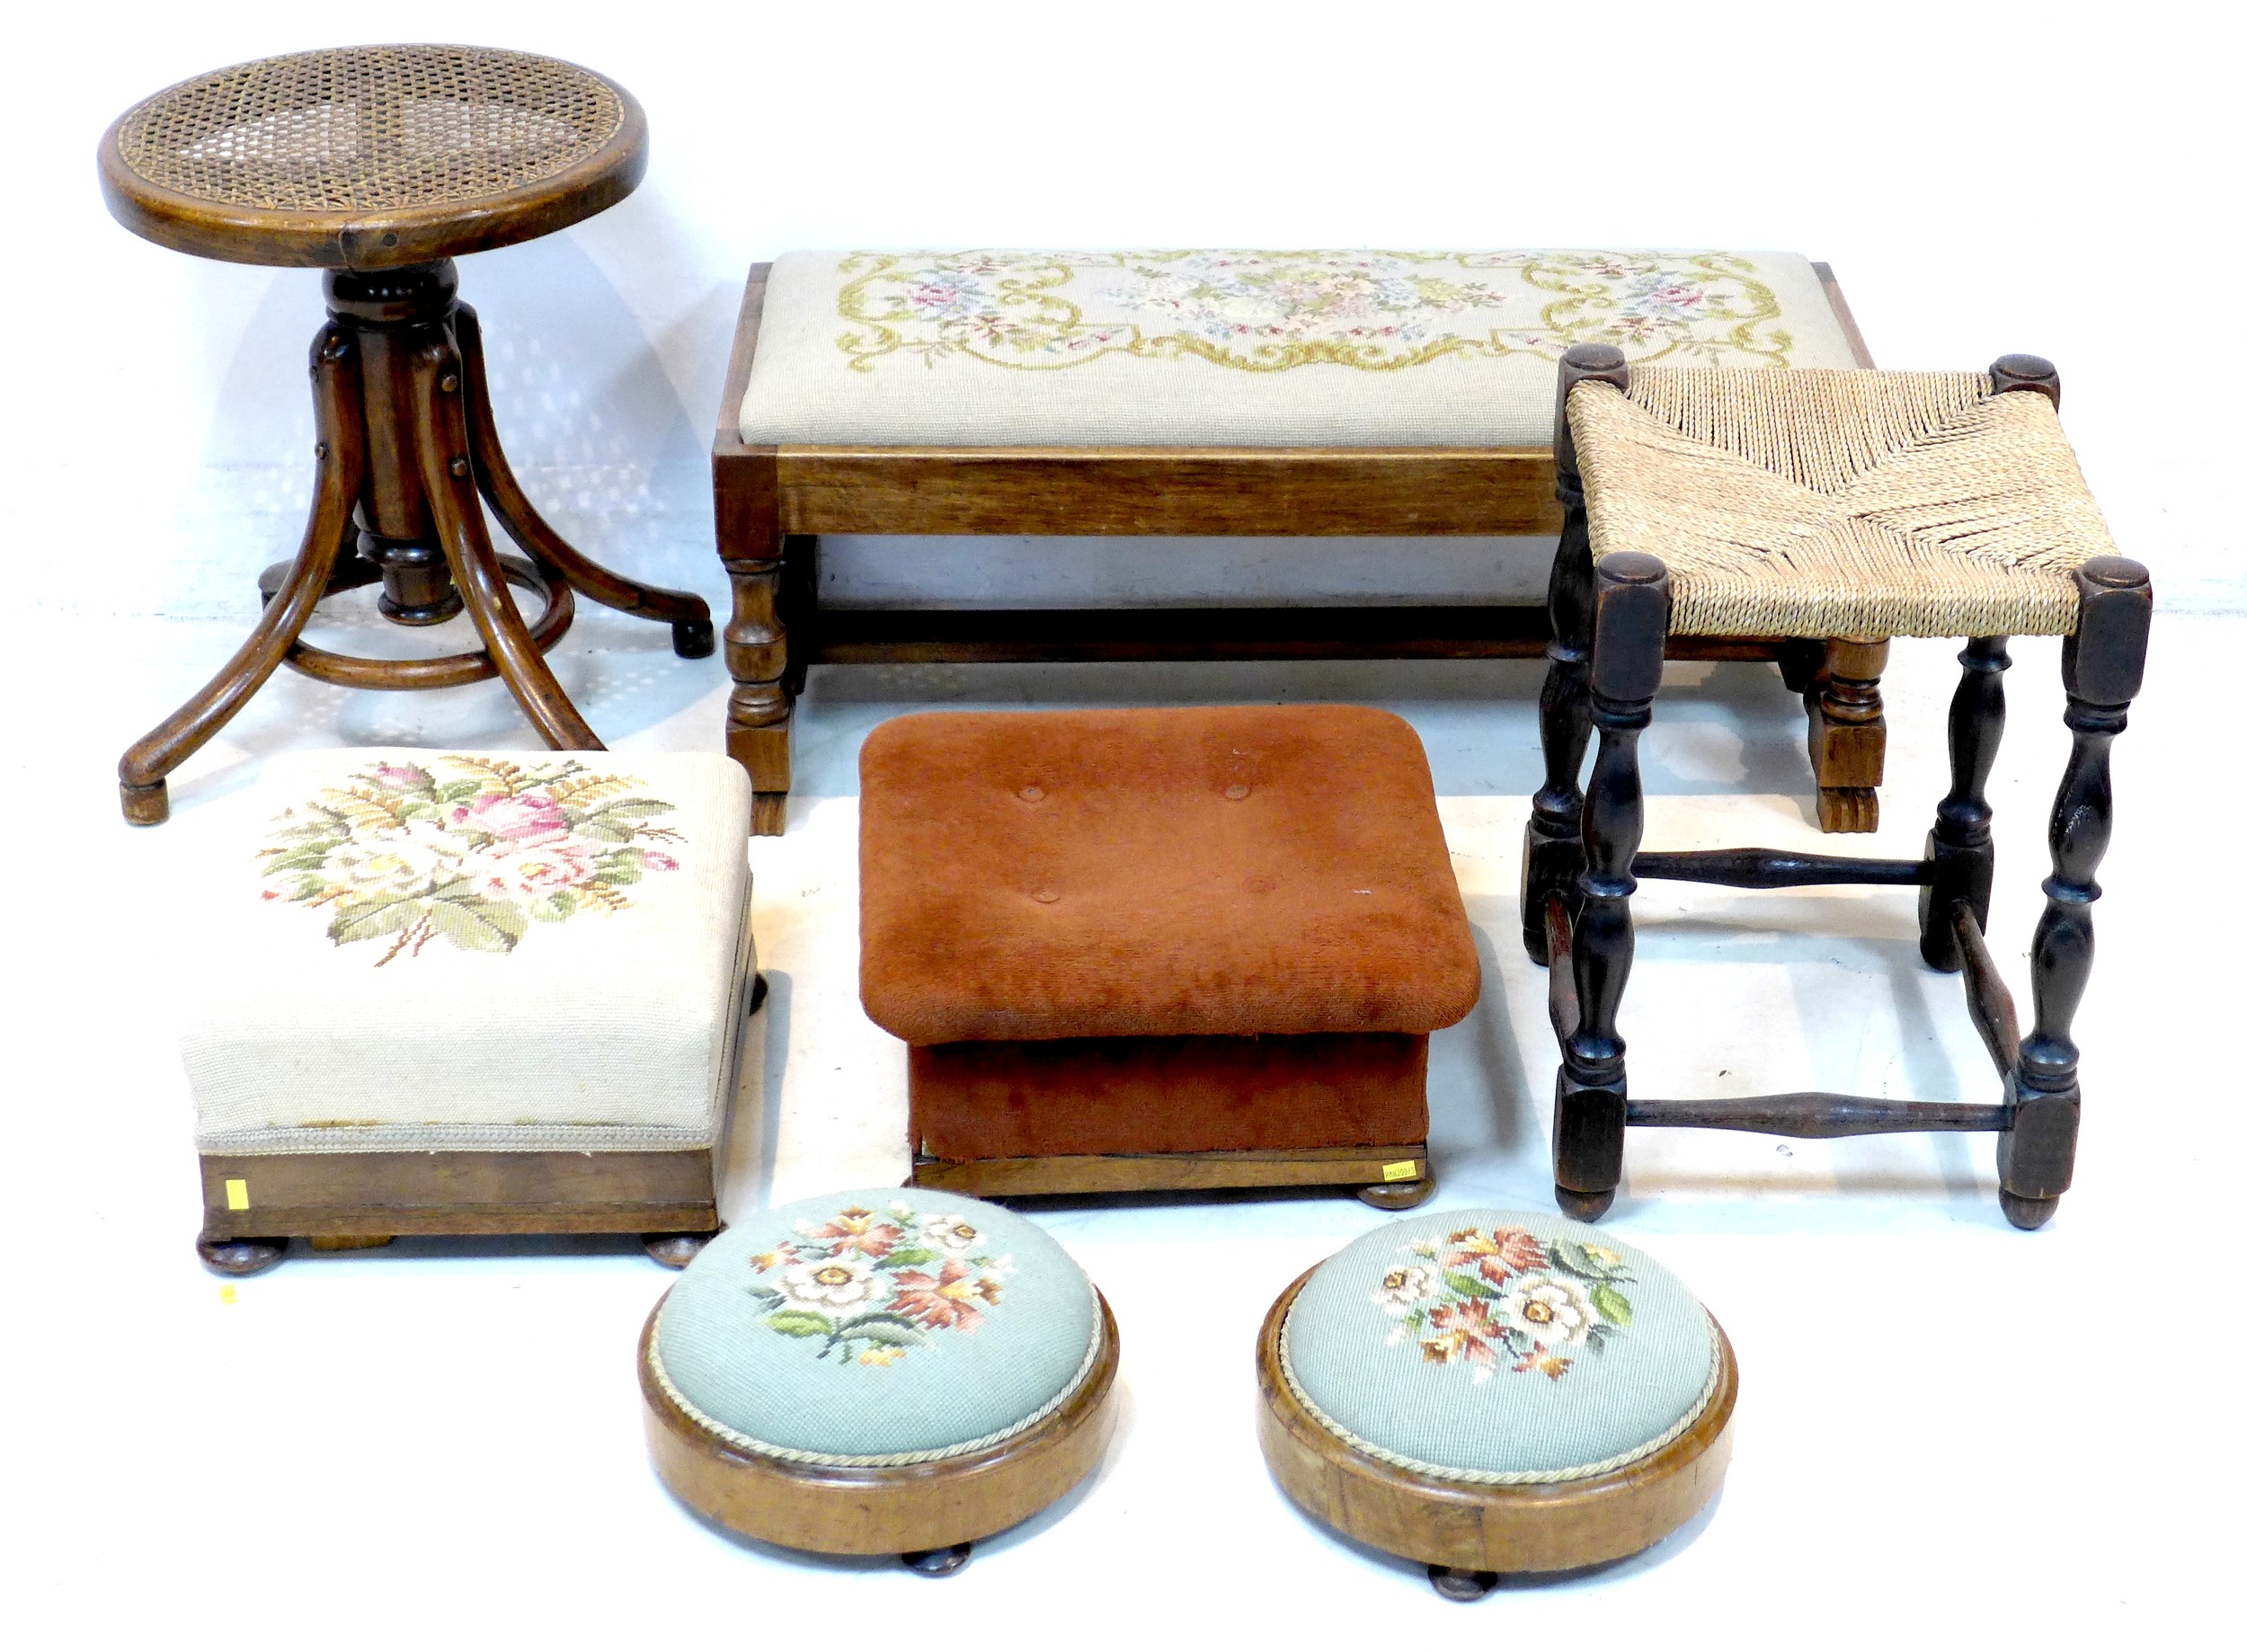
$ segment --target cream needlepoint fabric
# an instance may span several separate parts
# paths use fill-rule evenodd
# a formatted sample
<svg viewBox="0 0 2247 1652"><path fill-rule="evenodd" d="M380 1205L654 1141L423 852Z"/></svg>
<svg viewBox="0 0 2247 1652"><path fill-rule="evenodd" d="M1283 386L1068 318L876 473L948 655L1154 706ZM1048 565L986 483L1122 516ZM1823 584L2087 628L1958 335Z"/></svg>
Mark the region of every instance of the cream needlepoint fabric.
<svg viewBox="0 0 2247 1652"><path fill-rule="evenodd" d="M2071 634L2079 607L2073 573L2093 556L2118 554L2047 397L2027 391L1996 393L1985 374L1829 371L1772 374L1661 367L1632 370L1628 394L1597 381L1576 387L1568 412L1583 477L1594 555L1630 551L1656 555L1672 573L1672 631L1684 635L1957 636Z"/></svg>
<svg viewBox="0 0 2247 1652"><path fill-rule="evenodd" d="M253 802L254 830L189 894L200 917L179 973L191 992L182 1049L204 1152L688 1148L713 1143L729 1102L745 981L754 967L748 927L750 786L741 767L719 754L505 753L356 749L276 759Z"/></svg>
<svg viewBox="0 0 2247 1652"><path fill-rule="evenodd" d="M769 277L740 431L749 443L900 446L1531 446L1550 443L1558 358L1576 342L1615 343L1633 360L1732 366L1851 368L1858 363L1812 266L1796 253L1720 252L1514 252L1266 251L1217 249L1124 252L994 251L787 253Z"/></svg>

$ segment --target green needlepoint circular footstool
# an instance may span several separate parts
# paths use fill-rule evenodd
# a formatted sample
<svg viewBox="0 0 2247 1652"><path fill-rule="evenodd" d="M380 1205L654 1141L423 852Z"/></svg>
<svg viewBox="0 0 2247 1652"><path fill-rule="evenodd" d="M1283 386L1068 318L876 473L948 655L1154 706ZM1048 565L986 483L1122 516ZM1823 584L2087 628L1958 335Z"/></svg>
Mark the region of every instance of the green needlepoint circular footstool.
<svg viewBox="0 0 2247 1652"><path fill-rule="evenodd" d="M1717 1493L1728 1460L1737 1372L1724 1332L1676 1277L1642 1253L1580 1222L1504 1211L1463 1210L1423 1216L1369 1233L1295 1281L1266 1315L1258 1343L1261 1448L1282 1488L1310 1515L1371 1546L1426 1564L1438 1593L1460 1601L1480 1598L1505 1574L1563 1573L1643 1550L1687 1522Z"/></svg>
<svg viewBox="0 0 2247 1652"><path fill-rule="evenodd" d="M657 1474L693 1510L730 1529L775 1544L829 1554L898 1554L915 1570L940 1576L966 1563L973 1541L1008 1529L1058 1500L1095 1468L1112 1430L1119 1337L1106 1301L1069 1253L1033 1222L987 1203L922 1190L889 1188L830 1195L781 1206L733 1228L706 1247L648 1319L638 1362L648 1437Z"/></svg>

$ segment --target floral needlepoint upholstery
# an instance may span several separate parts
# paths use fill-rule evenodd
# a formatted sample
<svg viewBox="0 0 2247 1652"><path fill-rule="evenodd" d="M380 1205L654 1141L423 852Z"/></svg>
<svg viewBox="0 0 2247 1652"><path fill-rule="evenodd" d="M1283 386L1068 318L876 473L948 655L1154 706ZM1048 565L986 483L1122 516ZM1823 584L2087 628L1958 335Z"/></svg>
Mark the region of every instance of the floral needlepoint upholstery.
<svg viewBox="0 0 2247 1652"><path fill-rule="evenodd" d="M199 875L197 957L182 1044L204 1153L707 1147L731 1099L735 1035L754 958L748 928L750 787L739 766L718 755L347 750L277 759L251 803L251 835Z"/></svg>
<svg viewBox="0 0 2247 1652"><path fill-rule="evenodd" d="M1365 1235L1316 1269L1294 1301L1281 1332L1282 1370L1295 1396L1325 1427L1381 1461L1465 1483L1559 1483L1612 1472L1659 1450L1691 1426L1715 1393L1719 1372L1716 1330L1704 1309L1665 1267L1608 1233L1558 1218L1488 1209L1418 1215Z"/></svg>
<svg viewBox="0 0 2247 1652"><path fill-rule="evenodd" d="M887 1188L830 1195L776 1208L734 1226L706 1248L673 1288L657 1317L650 1364L664 1390L697 1424L734 1445L795 1462L876 1465L938 1461L998 1443L1053 1414L1091 1373L1104 1336L1095 1290L1075 1261L1036 1224L990 1203L931 1190Z"/></svg>
<svg viewBox="0 0 2247 1652"><path fill-rule="evenodd" d="M769 275L740 430L748 443L916 445L1542 446L1550 442L1558 358L1576 342L1615 343L1633 360L1698 366L1850 368L1859 365L1811 264L1794 253L1727 252L1212 250L1115 252L974 251L786 254Z"/></svg>

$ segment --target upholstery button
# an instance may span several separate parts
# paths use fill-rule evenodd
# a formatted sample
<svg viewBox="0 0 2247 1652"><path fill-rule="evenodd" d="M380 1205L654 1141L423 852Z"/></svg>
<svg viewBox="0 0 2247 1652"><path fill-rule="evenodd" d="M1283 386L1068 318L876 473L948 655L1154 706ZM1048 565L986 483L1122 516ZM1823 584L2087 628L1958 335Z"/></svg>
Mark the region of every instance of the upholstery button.
<svg viewBox="0 0 2247 1652"><path fill-rule="evenodd" d="M1041 903L1052 903L1058 901L1060 895L1058 891L1049 887L1043 887L1033 892L1032 898Z"/></svg>
<svg viewBox="0 0 2247 1652"><path fill-rule="evenodd" d="M1017 795L1025 801L1034 803L1040 801L1044 797L1045 794L1042 787L1034 785L1022 787Z"/></svg>
<svg viewBox="0 0 2247 1652"><path fill-rule="evenodd" d="M1249 795L1250 788L1246 785L1237 783L1226 787L1225 795L1229 800L1239 801L1246 798Z"/></svg>

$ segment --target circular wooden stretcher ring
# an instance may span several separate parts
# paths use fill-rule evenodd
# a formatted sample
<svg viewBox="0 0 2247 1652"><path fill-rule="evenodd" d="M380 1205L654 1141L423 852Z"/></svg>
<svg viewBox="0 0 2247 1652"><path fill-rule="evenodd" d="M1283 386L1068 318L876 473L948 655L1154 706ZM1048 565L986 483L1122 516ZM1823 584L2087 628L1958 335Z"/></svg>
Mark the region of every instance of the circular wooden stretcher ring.
<svg viewBox="0 0 2247 1652"><path fill-rule="evenodd" d="M1101 1345L1089 1371L1060 1408L1030 1427L984 1449L932 1461L898 1466L830 1466L788 1461L736 1446L697 1423L665 1390L652 1364L652 1348L661 1302L646 1321L639 1345L638 1368L646 1433L657 1476L689 1508L733 1532L787 1548L834 1555L902 1554L917 1569L940 1575L964 1561L966 1545L1009 1529L1044 1509L1077 1486L1099 1463L1115 1424L1113 1387L1121 1352L1115 1320L1097 1287Z"/></svg>
<svg viewBox="0 0 2247 1652"><path fill-rule="evenodd" d="M1582 1479L1529 1485L1482 1484L1435 1477L1381 1461L1339 1437L1310 1414L1283 1377L1280 1358L1281 1327L1314 1268L1300 1275L1266 1314L1257 1342L1259 1443L1266 1462L1287 1496L1312 1517L1369 1546L1427 1565L1433 1573L1530 1574L1573 1571L1624 1558L1646 1549L1686 1523L1717 1494L1728 1464L1737 1374L1730 1343L1713 1320L1719 1369L1714 1390L1692 1424L1659 1451L1612 1472ZM1437 1577L1438 1589L1454 1598L1475 1598L1490 1585L1454 1593Z"/></svg>

